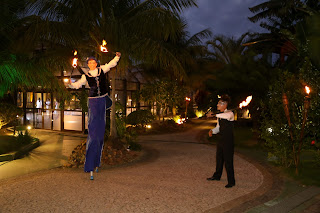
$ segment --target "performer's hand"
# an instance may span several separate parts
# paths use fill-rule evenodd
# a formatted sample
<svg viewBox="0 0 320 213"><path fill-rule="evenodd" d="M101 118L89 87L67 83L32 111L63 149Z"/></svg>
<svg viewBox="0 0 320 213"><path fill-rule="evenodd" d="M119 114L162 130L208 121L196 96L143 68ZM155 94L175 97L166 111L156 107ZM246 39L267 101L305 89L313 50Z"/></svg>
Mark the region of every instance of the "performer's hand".
<svg viewBox="0 0 320 213"><path fill-rule="evenodd" d="M116 52L116 56L121 57L121 53L120 52Z"/></svg>
<svg viewBox="0 0 320 213"><path fill-rule="evenodd" d="M67 85L70 89L71 88L71 84L72 84L71 78L70 77L68 83L67 81Z"/></svg>
<svg viewBox="0 0 320 213"><path fill-rule="evenodd" d="M214 117L213 112L210 112L206 114L207 119L208 118L210 118Z"/></svg>
<svg viewBox="0 0 320 213"><path fill-rule="evenodd" d="M209 134L209 137L212 137L212 130L210 130L208 134Z"/></svg>

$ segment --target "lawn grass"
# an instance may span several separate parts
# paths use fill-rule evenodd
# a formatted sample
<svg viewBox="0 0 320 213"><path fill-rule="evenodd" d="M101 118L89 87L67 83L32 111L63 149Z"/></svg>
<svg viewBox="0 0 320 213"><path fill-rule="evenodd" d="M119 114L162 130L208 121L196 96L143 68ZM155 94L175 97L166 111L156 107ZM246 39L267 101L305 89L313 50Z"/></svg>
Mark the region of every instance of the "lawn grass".
<svg viewBox="0 0 320 213"><path fill-rule="evenodd" d="M19 143L16 139L16 137L12 136L4 135L0 135L0 155L3 154L5 154L19 150L24 144Z"/></svg>

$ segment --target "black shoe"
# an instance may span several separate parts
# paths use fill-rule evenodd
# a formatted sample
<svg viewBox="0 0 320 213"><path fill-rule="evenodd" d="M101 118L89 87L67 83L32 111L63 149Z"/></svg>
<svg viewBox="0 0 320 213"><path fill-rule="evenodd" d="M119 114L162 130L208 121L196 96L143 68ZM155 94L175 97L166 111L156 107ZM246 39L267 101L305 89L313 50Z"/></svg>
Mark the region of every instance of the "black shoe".
<svg viewBox="0 0 320 213"><path fill-rule="evenodd" d="M226 188L230 188L236 185L234 184L228 184L224 187Z"/></svg>
<svg viewBox="0 0 320 213"><path fill-rule="evenodd" d="M206 179L209 181L211 181L215 180L219 181L221 179L216 177L215 177L211 177Z"/></svg>

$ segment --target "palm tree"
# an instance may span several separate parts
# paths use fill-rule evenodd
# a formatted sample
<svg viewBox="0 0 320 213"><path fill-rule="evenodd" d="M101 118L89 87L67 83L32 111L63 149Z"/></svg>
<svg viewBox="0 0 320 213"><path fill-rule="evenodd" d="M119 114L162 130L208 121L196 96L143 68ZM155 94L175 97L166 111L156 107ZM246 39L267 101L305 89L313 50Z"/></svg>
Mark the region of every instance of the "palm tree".
<svg viewBox="0 0 320 213"><path fill-rule="evenodd" d="M149 0L145 1L135 0L110 0L106 1L98 0L85 0L81 1L75 0L56 0L44 2L40 0L36 0L29 7L40 16L47 20L60 22L71 26L75 26L81 29L82 38L79 42L80 49L84 52L94 54L100 57L104 61L110 60L111 55L103 56L99 50L98 46L104 38L108 43L108 48L112 51L119 51L123 53L122 57L117 69L112 72L112 98L115 102L115 80L118 75L126 71L133 63L137 63L141 61L149 61L158 67L169 68L177 75L183 75L184 70L182 65L170 51L166 45L166 41L176 39L178 35L177 29L181 25L181 21L178 15L184 8L195 6L195 0ZM116 138L115 117L114 104L111 110L111 138ZM55 30L51 24L47 29L51 31Z"/></svg>
<svg viewBox="0 0 320 213"><path fill-rule="evenodd" d="M215 91L219 94L224 93L228 93L233 94L237 102L242 98L250 94L255 93L256 96L263 93L268 88L268 80L270 80L272 76L271 72L268 72L268 66L264 59L257 58L257 53L250 47L242 45L250 39L250 34L246 33L236 39L232 37L220 36L216 36L211 40L207 42L208 47L214 60L220 65L215 67L217 68L212 70L212 73L216 78L206 82L208 87Z"/></svg>
<svg viewBox="0 0 320 213"><path fill-rule="evenodd" d="M307 13L306 7L312 7L317 6L317 0L309 0L305 1L297 0L284 0L280 1L274 0L269 0L253 7L249 8L251 12L256 13L255 15L249 18L249 20L255 23L261 20L268 20L261 22L260 26L269 30L272 32L279 32L284 29L288 30L292 33L294 33L296 23L304 19ZM318 5L319 8L319 2Z"/></svg>
<svg viewBox="0 0 320 213"><path fill-rule="evenodd" d="M304 1L300 0L285 0L281 1L273 0L269 0L248 9L252 12L256 14L248 19L255 23L259 21L263 20L260 24L260 26L270 31L270 33L262 34L254 39L259 42L260 49L264 49L268 48L272 52L277 52L281 55L280 60L280 64L284 64L284 59L285 55L292 56L289 61L294 62L298 53L297 47L294 43L293 39L297 31L297 25L304 23L307 17L311 15L315 11L319 11L320 7L320 4L318 0L308 0Z"/></svg>
<svg viewBox="0 0 320 213"><path fill-rule="evenodd" d="M248 48L241 44L246 43L250 34L246 33L242 35L237 39L236 39L232 37L228 37L221 35L216 36L211 40L207 41L208 48L212 48L211 54L216 60L223 64L232 64L236 63L236 60L238 56L244 55Z"/></svg>
<svg viewBox="0 0 320 213"><path fill-rule="evenodd" d="M3 97L4 94L11 90L13 90L20 86L25 87L49 86L49 85L53 86L52 81L53 75L47 72L43 66L36 64L34 60L27 55L18 50L19 48L19 33L21 34L20 30L24 23L19 16L25 7L24 1L18 0L8 1L10 0L5 0L1 3L3 10L0 15L0 97Z"/></svg>

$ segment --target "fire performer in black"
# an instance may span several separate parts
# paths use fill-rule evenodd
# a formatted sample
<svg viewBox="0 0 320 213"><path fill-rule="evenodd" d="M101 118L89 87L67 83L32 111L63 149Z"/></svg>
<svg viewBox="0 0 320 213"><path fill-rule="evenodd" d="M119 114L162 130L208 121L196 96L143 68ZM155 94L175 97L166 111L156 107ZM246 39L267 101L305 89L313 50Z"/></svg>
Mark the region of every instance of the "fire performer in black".
<svg viewBox="0 0 320 213"><path fill-rule="evenodd" d="M212 137L212 134L217 134L219 137L217 145L216 158L216 170L211 178L207 178L208 181L212 181L214 180L219 181L221 177L223 169L223 165L225 164L227 174L228 184L224 187L229 188L235 186L234 169L233 161L234 151L234 136L233 132L234 120L234 116L233 112L227 109L228 105L230 102L230 97L227 95L222 95L217 105L217 108L221 113L215 115L217 118L217 126L209 131L209 136Z"/></svg>

